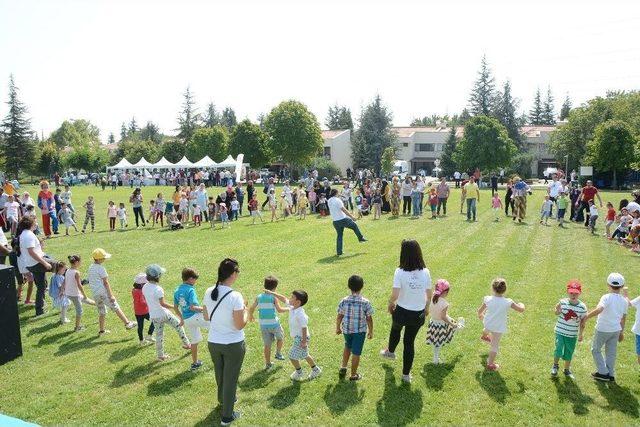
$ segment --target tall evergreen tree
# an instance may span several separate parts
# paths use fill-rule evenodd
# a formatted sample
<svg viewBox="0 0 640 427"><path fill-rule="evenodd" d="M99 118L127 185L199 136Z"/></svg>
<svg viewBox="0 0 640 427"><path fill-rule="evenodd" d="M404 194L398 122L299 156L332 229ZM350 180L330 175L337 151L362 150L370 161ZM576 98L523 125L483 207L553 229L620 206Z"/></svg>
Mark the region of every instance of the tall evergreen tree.
<svg viewBox="0 0 640 427"><path fill-rule="evenodd" d="M547 95L543 107L543 124L548 125L555 125L556 122L554 108L554 100L550 85L547 89Z"/></svg>
<svg viewBox="0 0 640 427"><path fill-rule="evenodd" d="M134 115L131 120L128 127L127 134L128 136L132 136L139 130L137 124L135 117Z"/></svg>
<svg viewBox="0 0 640 427"><path fill-rule="evenodd" d="M0 125L2 132L2 136L0 150L3 156L5 165L4 166L8 175L17 179L20 172L27 169L29 167L34 155L33 133L30 127L30 120L27 116L27 108L20 100L18 96L18 90L14 80L13 75L10 75L9 84L9 99L7 103L9 111Z"/></svg>
<svg viewBox="0 0 640 427"><path fill-rule="evenodd" d="M328 129L333 130L353 129L353 122L351 112L347 107L341 106L337 105L329 107L328 114L325 123L325 125Z"/></svg>
<svg viewBox="0 0 640 427"><path fill-rule="evenodd" d="M495 89L494 78L486 60L486 56L483 56L477 79L474 84L469 100L470 111L472 115L481 115L490 116L493 110L493 106L495 99Z"/></svg>
<svg viewBox="0 0 640 427"><path fill-rule="evenodd" d="M207 110L204 116L203 123L205 127L211 128L215 126L220 124L221 119L219 114L217 111L213 102L210 102L207 107Z"/></svg>
<svg viewBox="0 0 640 427"><path fill-rule="evenodd" d="M572 103L570 99L568 94L567 94L563 103L562 108L561 106L560 117L559 115L560 120L565 120L568 118L570 111L572 107Z"/></svg>
<svg viewBox="0 0 640 427"><path fill-rule="evenodd" d="M392 130L392 114L383 104L379 95L376 95L372 103L366 106L361 115L360 122L360 126L355 135L355 142L352 146L352 160L356 168L363 167L372 168L375 172L377 176L380 173L382 156L385 149L393 145L395 140L395 136Z"/></svg>
<svg viewBox="0 0 640 427"><path fill-rule="evenodd" d="M541 95L540 89L538 88L535 95L534 99L534 103L532 108L529 113L529 123L532 125L540 125L544 124L544 109L542 104Z"/></svg>
<svg viewBox="0 0 640 427"><path fill-rule="evenodd" d="M120 140L122 141L126 139L127 135L127 128L125 123L123 121L121 125L120 136Z"/></svg>
<svg viewBox="0 0 640 427"><path fill-rule="evenodd" d="M157 144L160 144L162 141L162 135L158 126L151 121L148 121L146 125L141 129L140 129L138 133L139 139L144 140L148 140L152 141Z"/></svg>
<svg viewBox="0 0 640 427"><path fill-rule="evenodd" d="M227 107L223 110L221 118L221 124L225 127L230 131L237 123L235 112L231 107Z"/></svg>
<svg viewBox="0 0 640 427"><path fill-rule="evenodd" d="M456 163L454 160L454 154L457 146L458 140L456 134L456 127L452 126L450 130L448 138L443 147L443 151L440 160L440 167L444 176L451 176L456 171L457 167Z"/></svg>
<svg viewBox="0 0 640 427"><path fill-rule="evenodd" d="M198 126L199 116L195 107L195 100L193 95L190 90L190 87L187 87L183 96L184 100L182 106L182 110L178 117L178 122L179 126L178 131L178 137L184 141L189 142Z"/></svg>
<svg viewBox="0 0 640 427"><path fill-rule="evenodd" d="M110 144L115 144L115 137L112 131L110 134L109 132L107 143Z"/></svg>
<svg viewBox="0 0 640 427"><path fill-rule="evenodd" d="M516 146L520 149L524 149L523 137L520 133L520 124L516 114L520 101L512 96L511 85L508 79L504 84L502 89L498 94L496 106L495 116L506 128L510 138L515 142Z"/></svg>

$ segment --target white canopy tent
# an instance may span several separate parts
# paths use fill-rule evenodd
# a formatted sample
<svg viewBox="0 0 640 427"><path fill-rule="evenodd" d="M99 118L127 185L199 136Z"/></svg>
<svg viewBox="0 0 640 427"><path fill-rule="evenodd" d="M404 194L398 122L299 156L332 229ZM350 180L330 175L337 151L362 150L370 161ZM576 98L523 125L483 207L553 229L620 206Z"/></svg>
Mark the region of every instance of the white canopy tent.
<svg viewBox="0 0 640 427"><path fill-rule="evenodd" d="M214 161L213 161L208 155L203 158L197 162L193 164L193 167L198 168L213 168L218 166L218 164Z"/></svg>
<svg viewBox="0 0 640 427"><path fill-rule="evenodd" d="M143 156L138 162L132 165L133 166L138 169L145 168L152 168L153 166L152 164L147 161Z"/></svg>
<svg viewBox="0 0 640 427"><path fill-rule="evenodd" d="M141 171L157 169L228 169L236 174L245 167L250 165L243 163L243 154L239 154L236 160L229 154L223 162L217 163L207 155L197 162L193 163L185 156L174 164L163 157L157 162L152 164L143 157L136 163L132 164L124 158L119 161L116 165L107 167L107 170L136 170Z"/></svg>
<svg viewBox="0 0 640 427"><path fill-rule="evenodd" d="M179 161L173 165L173 168L180 169L188 168L192 168L195 166L194 165L190 160L185 157L187 156L183 156L183 158Z"/></svg>
<svg viewBox="0 0 640 427"><path fill-rule="evenodd" d="M173 163L170 162L163 156L159 161L153 164L153 168L156 169L167 169L172 168L174 167Z"/></svg>
<svg viewBox="0 0 640 427"><path fill-rule="evenodd" d="M216 167L221 168L235 168L237 162L236 161L230 154L226 159L216 165Z"/></svg>
<svg viewBox="0 0 640 427"><path fill-rule="evenodd" d="M133 166L132 165L126 158L122 158L117 164L106 169L129 169Z"/></svg>

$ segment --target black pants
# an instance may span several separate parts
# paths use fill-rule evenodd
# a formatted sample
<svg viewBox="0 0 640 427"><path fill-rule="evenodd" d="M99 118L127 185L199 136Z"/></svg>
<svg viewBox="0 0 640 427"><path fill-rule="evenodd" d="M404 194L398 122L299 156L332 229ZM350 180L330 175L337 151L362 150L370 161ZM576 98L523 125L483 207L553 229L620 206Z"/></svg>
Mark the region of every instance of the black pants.
<svg viewBox="0 0 640 427"><path fill-rule="evenodd" d="M139 219L140 217L143 226L145 226L145 220L142 207L134 207L133 209L135 217L136 227L140 226L139 225Z"/></svg>
<svg viewBox="0 0 640 427"><path fill-rule="evenodd" d="M438 198L437 211L437 215L440 215L441 207L445 216L447 212L447 198Z"/></svg>
<svg viewBox="0 0 640 427"><path fill-rule="evenodd" d="M150 320L150 317L148 312L147 314L143 315L138 315L136 314L137 325L137 329L139 340L142 341L143 339L144 323L145 319ZM149 326L148 330L147 335L151 336L153 334L154 330L154 325L152 321L150 321L150 326Z"/></svg>
<svg viewBox="0 0 640 427"><path fill-rule="evenodd" d="M238 197L237 200L239 204L239 214L241 217L242 213L242 209L244 198L244 196L240 197Z"/></svg>
<svg viewBox="0 0 640 427"><path fill-rule="evenodd" d="M498 192L498 188L496 183L495 187L493 184L492 187L492 198L494 194L494 193Z"/></svg>
<svg viewBox="0 0 640 427"><path fill-rule="evenodd" d="M410 215L411 213L411 205L412 203L411 196L403 196L403 214L407 214Z"/></svg>
<svg viewBox="0 0 640 427"><path fill-rule="evenodd" d="M460 179L455 179L455 188L459 188L460 186Z"/></svg>
<svg viewBox="0 0 640 427"><path fill-rule="evenodd" d="M27 267L28 271L32 273L36 287L36 293L35 306L36 316L44 314L44 310L45 292L47 284L46 279L46 273L43 266L41 264L37 264L32 267Z"/></svg>
<svg viewBox="0 0 640 427"><path fill-rule="evenodd" d="M553 217L553 207L555 206L557 199L556 197L549 197L549 200L553 202L552 206L551 207L550 213L550 217Z"/></svg>
<svg viewBox="0 0 640 427"><path fill-rule="evenodd" d="M397 305L392 317L392 324L389 338L388 347L389 351L394 353L396 348L399 343L402 329L404 328L403 347L403 375L409 375L412 367L415 352L414 347L414 342L419 330L423 325L425 321L425 311L413 311L405 309Z"/></svg>
<svg viewBox="0 0 640 427"><path fill-rule="evenodd" d="M576 220L581 217L582 217L584 210L584 223L585 227L589 225L590 216L589 211L589 203L584 201L583 200L580 204L578 209L576 213Z"/></svg>
<svg viewBox="0 0 640 427"><path fill-rule="evenodd" d="M509 208L511 208L511 212L513 216L514 212L514 200L510 197L512 196L506 196L504 200L505 215L508 216L509 214Z"/></svg>

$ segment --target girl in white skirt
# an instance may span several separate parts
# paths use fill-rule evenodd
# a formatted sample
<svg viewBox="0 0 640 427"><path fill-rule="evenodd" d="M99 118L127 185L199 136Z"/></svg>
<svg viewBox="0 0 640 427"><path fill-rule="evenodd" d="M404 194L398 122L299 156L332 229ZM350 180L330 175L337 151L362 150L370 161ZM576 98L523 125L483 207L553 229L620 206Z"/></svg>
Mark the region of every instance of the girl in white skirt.
<svg viewBox="0 0 640 427"><path fill-rule="evenodd" d="M448 295L450 288L449 282L443 279L438 279L432 299L432 304L430 308L431 318L429 322L426 341L428 345L434 345L434 350L433 363L438 364L442 363L440 356L441 347L451 342L455 332L458 328L458 323L448 316L448 312L449 304L446 299Z"/></svg>

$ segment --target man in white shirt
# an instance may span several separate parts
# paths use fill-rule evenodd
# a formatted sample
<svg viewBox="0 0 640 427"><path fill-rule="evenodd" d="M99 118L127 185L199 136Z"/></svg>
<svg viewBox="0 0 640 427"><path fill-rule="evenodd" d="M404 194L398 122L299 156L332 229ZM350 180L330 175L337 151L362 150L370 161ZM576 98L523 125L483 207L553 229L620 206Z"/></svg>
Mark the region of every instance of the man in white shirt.
<svg viewBox="0 0 640 427"><path fill-rule="evenodd" d="M354 231L360 243L367 241L361 233L353 215L345 208L341 199L338 195L338 190L332 188L328 202L329 211L333 221L333 225L337 233L337 256L342 256L343 238L343 234L344 228L348 228Z"/></svg>
<svg viewBox="0 0 640 427"><path fill-rule="evenodd" d="M461 175L459 171L455 171L453 175L455 183L455 188L459 188L460 187L460 183Z"/></svg>
<svg viewBox="0 0 640 427"><path fill-rule="evenodd" d="M422 211L424 202L424 198L425 184L424 179L421 175L416 178L416 189L419 191L420 195L420 199L419 214L422 215Z"/></svg>
<svg viewBox="0 0 640 427"><path fill-rule="evenodd" d="M563 189L563 185L559 180L557 174L553 174L552 178L552 182L548 184L547 191L549 198L555 206L556 201L560 194ZM550 214L553 216L553 206Z"/></svg>
<svg viewBox="0 0 640 427"><path fill-rule="evenodd" d="M411 194L413 187L412 179L407 175L401 185L401 194L403 198L403 215L411 215Z"/></svg>

